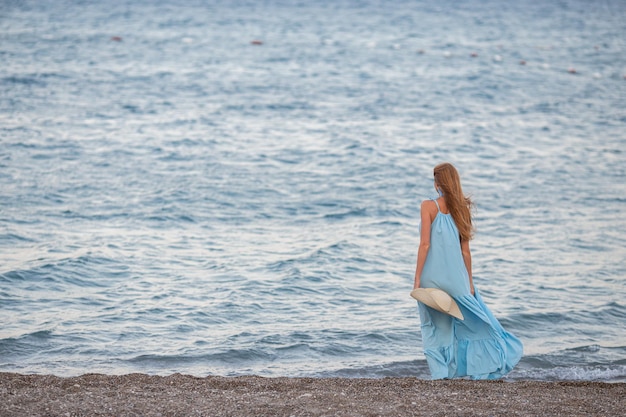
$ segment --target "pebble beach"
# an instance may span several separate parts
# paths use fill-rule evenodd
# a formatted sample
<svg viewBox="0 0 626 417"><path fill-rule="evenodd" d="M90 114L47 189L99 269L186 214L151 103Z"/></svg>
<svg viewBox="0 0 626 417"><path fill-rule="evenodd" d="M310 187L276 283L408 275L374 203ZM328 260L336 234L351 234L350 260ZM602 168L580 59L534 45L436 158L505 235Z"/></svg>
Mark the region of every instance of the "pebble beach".
<svg viewBox="0 0 626 417"><path fill-rule="evenodd" d="M226 377L196 377L179 374L167 376L151 376L144 374L132 374L117 376L93 374L64 378L46 375L26 375L14 373L0 373L0 416L7 416L471 416L547 416L552 415L575 416L619 416L626 407L626 384L597 382L481 381L458 380L430 381L413 378L267 378L256 376Z"/></svg>

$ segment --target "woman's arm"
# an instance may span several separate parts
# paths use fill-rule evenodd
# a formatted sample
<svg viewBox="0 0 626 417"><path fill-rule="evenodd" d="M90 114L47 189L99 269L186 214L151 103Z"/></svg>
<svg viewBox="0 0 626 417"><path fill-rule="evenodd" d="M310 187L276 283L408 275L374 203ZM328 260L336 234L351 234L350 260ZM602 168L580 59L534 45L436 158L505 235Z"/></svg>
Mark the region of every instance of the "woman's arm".
<svg viewBox="0 0 626 417"><path fill-rule="evenodd" d="M474 295L474 289L472 273L471 253L469 243L470 242L466 240L461 242L461 249L465 265L468 272L470 289L471 294Z"/></svg>
<svg viewBox="0 0 626 417"><path fill-rule="evenodd" d="M421 275L426 259L430 246L430 234L432 221L434 217L432 212L435 207L435 203L429 200L424 200L421 205L421 224L420 243L417 258L417 263L414 281L414 289L419 288Z"/></svg>

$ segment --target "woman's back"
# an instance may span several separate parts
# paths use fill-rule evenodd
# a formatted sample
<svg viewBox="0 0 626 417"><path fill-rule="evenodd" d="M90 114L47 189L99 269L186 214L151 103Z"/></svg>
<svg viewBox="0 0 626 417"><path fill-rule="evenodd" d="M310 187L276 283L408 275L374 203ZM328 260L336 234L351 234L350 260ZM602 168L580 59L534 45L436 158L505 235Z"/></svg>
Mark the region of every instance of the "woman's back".
<svg viewBox="0 0 626 417"><path fill-rule="evenodd" d="M441 289L453 296L470 294L469 279L461 251L460 239L458 229L450 213L445 213L443 198L433 201L437 205L438 211L431 225L430 247L421 278L421 287L426 288L432 287Z"/></svg>

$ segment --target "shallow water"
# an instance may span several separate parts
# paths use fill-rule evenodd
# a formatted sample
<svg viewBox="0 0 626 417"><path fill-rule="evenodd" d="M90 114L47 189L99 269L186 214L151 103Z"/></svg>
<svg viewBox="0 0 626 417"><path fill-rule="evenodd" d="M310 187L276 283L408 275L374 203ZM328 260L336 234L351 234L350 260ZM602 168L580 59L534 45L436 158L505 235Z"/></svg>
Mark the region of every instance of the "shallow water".
<svg viewBox="0 0 626 417"><path fill-rule="evenodd" d="M626 266L626 136L625 8L620 1L509 2L384 2L347 0L314 2L186 2L182 7L167 2L123 1L100 3L13 1L0 5L0 344L0 370L73 376L87 372L215 375L320 376L380 377L389 375L429 377L422 352L417 311L410 296L417 247L420 200L433 197L432 167L443 160L453 162L461 172L464 188L476 201L477 236L472 245L475 283L502 324L525 342L525 356L508 379L626 381Z"/></svg>

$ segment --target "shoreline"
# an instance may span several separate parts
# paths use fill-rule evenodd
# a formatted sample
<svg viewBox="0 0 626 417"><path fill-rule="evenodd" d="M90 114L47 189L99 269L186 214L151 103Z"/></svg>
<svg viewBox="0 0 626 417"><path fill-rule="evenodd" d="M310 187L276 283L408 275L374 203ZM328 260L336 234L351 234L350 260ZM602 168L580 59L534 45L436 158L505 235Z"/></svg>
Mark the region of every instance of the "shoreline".
<svg viewBox="0 0 626 417"><path fill-rule="evenodd" d="M244 376L232 377L211 376L200 377L178 374L167 376L155 376L143 374L112 375L90 374L74 377L60 377L49 375L30 375L2 372L0 376L0 416L81 416L85 415L146 416L251 416L261 415L282 416L396 416L401 415L424 416L506 416L557 415L580 416L586 415L603 416L620 416L626 408L626 383L591 382L493 381L450 380L434 381L411 378L354 379L350 378L305 378Z"/></svg>

